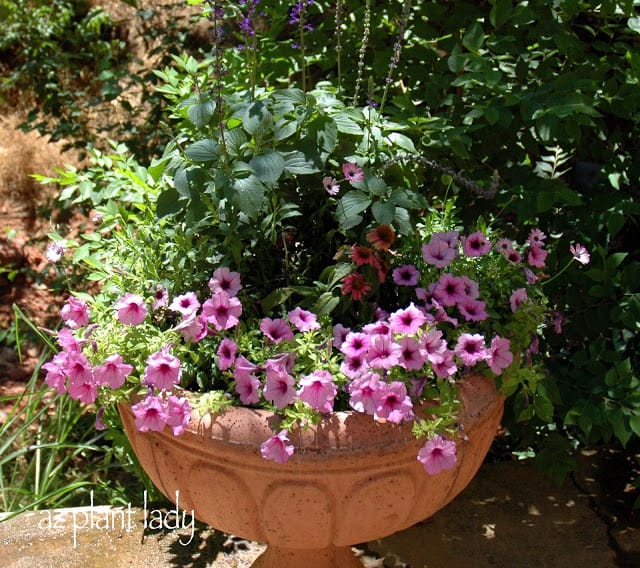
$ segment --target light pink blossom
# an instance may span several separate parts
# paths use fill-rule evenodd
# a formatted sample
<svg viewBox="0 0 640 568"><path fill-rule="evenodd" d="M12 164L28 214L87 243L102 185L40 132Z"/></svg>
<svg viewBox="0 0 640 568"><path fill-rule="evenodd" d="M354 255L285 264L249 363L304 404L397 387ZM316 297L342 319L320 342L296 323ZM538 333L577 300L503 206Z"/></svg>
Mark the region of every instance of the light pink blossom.
<svg viewBox="0 0 640 568"><path fill-rule="evenodd" d="M179 383L181 372L180 360L165 349L163 349L148 356L146 360L146 367L144 371L144 384L156 387L161 390L166 390L170 389Z"/></svg>
<svg viewBox="0 0 640 568"><path fill-rule="evenodd" d="M521 305L527 301L528 299L527 293L525 288L520 288L513 291L510 296L510 306L513 313L515 313Z"/></svg>
<svg viewBox="0 0 640 568"><path fill-rule="evenodd" d="M373 335L367 354L367 360L371 368L385 369L389 369L399 363L402 352L402 348L391 336L384 334Z"/></svg>
<svg viewBox="0 0 640 568"><path fill-rule="evenodd" d="M444 306L452 306L456 304L466 296L465 291L465 282L461 277L455 276L449 273L445 273L439 278L433 291L433 296L438 302Z"/></svg>
<svg viewBox="0 0 640 568"><path fill-rule="evenodd" d="M463 252L466 256L473 257L478 257L487 254L491 248L491 243L482 232L477 231L465 237L461 237Z"/></svg>
<svg viewBox="0 0 640 568"><path fill-rule="evenodd" d="M428 264L433 265L439 268L443 268L449 265L457 255L457 251L455 247L452 247L445 239L437 239L434 237L430 242L422 245L422 256L424 261Z"/></svg>
<svg viewBox="0 0 640 568"><path fill-rule="evenodd" d="M241 302L237 297L229 295L227 292L219 290L213 293L212 297L203 303L202 310L208 322L212 324L219 331L230 329L238 325L240 317L243 311Z"/></svg>
<svg viewBox="0 0 640 568"><path fill-rule="evenodd" d="M329 176L325 176L322 181L324 188L329 195L334 196L338 194L340 190L340 186L336 178Z"/></svg>
<svg viewBox="0 0 640 568"><path fill-rule="evenodd" d="M234 363L238 351L238 347L235 341L229 338L224 338L220 343L217 352L218 360L217 365L220 370L224 371L230 368Z"/></svg>
<svg viewBox="0 0 640 568"><path fill-rule="evenodd" d="M117 316L120 322L126 325L136 326L142 323L146 317L148 312L145 305L144 300L141 296L134 294L127 293L113 305L117 312Z"/></svg>
<svg viewBox="0 0 640 568"><path fill-rule="evenodd" d="M492 372L499 376L503 370L511 365L513 361L513 354L510 350L510 341L507 339L496 335L492 340L487 359L487 363L492 371Z"/></svg>
<svg viewBox="0 0 640 568"><path fill-rule="evenodd" d="M184 317L187 317L196 312L200 307L200 303L195 292L188 292L186 293L175 297L169 306L170 310L178 312Z"/></svg>
<svg viewBox="0 0 640 568"><path fill-rule="evenodd" d="M175 436L182 434L189 423L191 419L191 405L186 397L178 397L175 395L170 395L167 399L165 407L166 417L166 424L171 427Z"/></svg>
<svg viewBox="0 0 640 568"><path fill-rule="evenodd" d="M268 401L273 402L277 408L284 408L293 402L296 398L295 383L294 377L281 368L271 368L267 369L265 385L263 391L264 398Z"/></svg>
<svg viewBox="0 0 640 568"><path fill-rule="evenodd" d="M320 325L315 314L309 311L305 310L298 306L292 310L287 315L288 319L293 326L300 331L303 332L319 329Z"/></svg>
<svg viewBox="0 0 640 568"><path fill-rule="evenodd" d="M453 441L445 439L441 436L434 436L428 440L420 450L417 458L422 464L427 473L433 475L440 473L442 471L453 469L456 465L457 461L456 450L456 445Z"/></svg>
<svg viewBox="0 0 640 568"><path fill-rule="evenodd" d="M392 273L392 278L395 284L401 286L414 286L418 283L420 274L415 266L411 264L407 264L394 269Z"/></svg>
<svg viewBox="0 0 640 568"><path fill-rule="evenodd" d="M93 371L95 381L97 385L107 385L112 389L117 389L123 385L127 377L133 370L134 367L124 362L122 356L118 354L113 354L105 359L102 365L96 366Z"/></svg>
<svg viewBox="0 0 640 568"><path fill-rule="evenodd" d="M529 265L539 268L544 268L547 255L548 255L548 251L541 246L531 245L529 248L528 257L528 261Z"/></svg>
<svg viewBox="0 0 640 568"><path fill-rule="evenodd" d="M324 413L329 413L333 411L333 405L335 397L337 393L337 388L332 375L328 371L322 370L318 370L308 375L303 375L300 379L300 388L298 392L299 398L314 409Z"/></svg>
<svg viewBox="0 0 640 568"><path fill-rule="evenodd" d="M293 339L293 333L286 321L281 318L272 319L267 317L262 319L260 325L260 329L264 335L276 344L278 344L283 341L287 341Z"/></svg>
<svg viewBox="0 0 640 568"><path fill-rule="evenodd" d="M426 315L412 303L407 307L396 311L389 316L389 328L392 333L411 335L416 334L426 321Z"/></svg>
<svg viewBox="0 0 640 568"><path fill-rule="evenodd" d="M350 394L349 405L358 412L375 415L378 404L378 398L377 393L383 386L379 374L372 372L368 372L349 383L348 389Z"/></svg>
<svg viewBox="0 0 640 568"><path fill-rule="evenodd" d="M260 397L259 391L260 385L260 381L253 373L239 371L237 367L234 371L234 377L236 381L235 388L236 393L238 394L242 403L246 405L254 405L259 403Z"/></svg>
<svg viewBox="0 0 640 568"><path fill-rule="evenodd" d="M86 326L89 321L89 311L86 303L78 298L71 296L62 308L60 314L65 323L69 328L74 329Z"/></svg>
<svg viewBox="0 0 640 568"><path fill-rule="evenodd" d="M345 178L350 183L363 181L364 177L363 169L356 164L351 162L347 162L342 165L342 171Z"/></svg>
<svg viewBox="0 0 640 568"><path fill-rule="evenodd" d="M262 457L267 460L273 461L280 464L286 463L295 451L295 446L286 443L289 442L286 429L282 431L268 439L262 444L260 449Z"/></svg>
<svg viewBox="0 0 640 568"><path fill-rule="evenodd" d="M581 264L585 265L590 263L590 254L584 246L578 243L574 244L570 245L570 251L574 259Z"/></svg>
<svg viewBox="0 0 640 568"><path fill-rule="evenodd" d="M410 398L407 393L405 383L398 381L394 381L388 384L382 382L382 387L377 391L376 396L377 405L376 410L376 415L381 418L384 418L393 423L400 423L405 420L409 420L413 418L413 405Z"/></svg>
<svg viewBox="0 0 640 568"><path fill-rule="evenodd" d="M142 400L132 406L131 408L134 414L136 427L140 432L153 431L161 432L164 428L168 418L166 409L161 397L153 395L148 395Z"/></svg>
<svg viewBox="0 0 640 568"><path fill-rule="evenodd" d="M208 285L212 293L223 292L227 293L231 297L236 296L242 288L240 273L232 271L227 267L220 267L214 271L211 279L209 280Z"/></svg>
<svg viewBox="0 0 640 568"><path fill-rule="evenodd" d="M479 334L474 334L464 333L460 335L453 351L456 356L467 366L472 366L481 361L487 358L488 354L485 344L485 338Z"/></svg>
<svg viewBox="0 0 640 568"><path fill-rule="evenodd" d="M412 337L403 337L398 340L398 343L402 350L399 365L408 370L419 370L425 365L426 359L426 354L416 339Z"/></svg>

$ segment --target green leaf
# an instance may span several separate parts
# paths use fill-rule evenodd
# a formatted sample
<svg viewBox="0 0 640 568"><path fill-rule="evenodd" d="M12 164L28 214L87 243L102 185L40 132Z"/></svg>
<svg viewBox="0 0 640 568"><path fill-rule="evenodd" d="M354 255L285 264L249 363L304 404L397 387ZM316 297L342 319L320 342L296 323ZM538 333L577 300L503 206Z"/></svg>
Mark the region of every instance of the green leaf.
<svg viewBox="0 0 640 568"><path fill-rule="evenodd" d="M209 122L215 111L215 101L206 101L202 103L197 103L191 106L187 110L187 115L196 128L201 129L205 127Z"/></svg>
<svg viewBox="0 0 640 568"><path fill-rule="evenodd" d="M394 145L404 150L413 154L416 154L416 149L412 139L405 135L397 132L393 132L387 136L387 139Z"/></svg>
<svg viewBox="0 0 640 568"><path fill-rule="evenodd" d="M480 50L484 42L485 38L482 27L479 22L475 21L472 25L466 32L463 37L462 42L463 46L467 48L470 51L476 53Z"/></svg>
<svg viewBox="0 0 640 568"><path fill-rule="evenodd" d="M347 134L360 135L364 132L356 120L361 119L361 116L352 112L343 111L332 116L339 132Z"/></svg>
<svg viewBox="0 0 640 568"><path fill-rule="evenodd" d="M306 156L303 152L297 151L293 151L282 154L285 161L284 170L291 174L307 174L316 173L320 171L316 164L315 159Z"/></svg>
<svg viewBox="0 0 640 568"><path fill-rule="evenodd" d="M242 212L251 218L255 218L262 209L264 204L265 187L256 176L250 175L249 177L234 180L232 184L232 203Z"/></svg>
<svg viewBox="0 0 640 568"><path fill-rule="evenodd" d="M627 20L627 24L629 28L635 32L640 33L640 17L632 17Z"/></svg>
<svg viewBox="0 0 640 568"><path fill-rule="evenodd" d="M499 28L509 20L513 11L513 4L512 0L496 0L490 12L490 22L495 28Z"/></svg>
<svg viewBox="0 0 640 568"><path fill-rule="evenodd" d="M368 195L358 190L350 191L341 198L338 205L337 212L340 219L345 219L356 216L367 209L371 204L371 200Z"/></svg>
<svg viewBox="0 0 640 568"><path fill-rule="evenodd" d="M340 302L340 298L338 296L334 296L331 292L328 291L321 294L318 298L313 308L313 312L319 317L330 314Z"/></svg>
<svg viewBox="0 0 640 568"><path fill-rule="evenodd" d="M392 224L395 216L395 207L394 203L377 201L378 202L374 202L371 208L373 216L377 223L382 224Z"/></svg>
<svg viewBox="0 0 640 568"><path fill-rule="evenodd" d="M273 117L264 102L260 101L255 101L246 111L242 119L242 124L245 131L253 136L259 132L263 132L269 130L273 123Z"/></svg>
<svg viewBox="0 0 640 568"><path fill-rule="evenodd" d="M629 417L629 425L631 429L635 435L640 437L640 415L632 415L630 416Z"/></svg>
<svg viewBox="0 0 640 568"><path fill-rule="evenodd" d="M217 142L211 139L204 139L196 141L185 149L185 155L192 160L198 162L206 162L216 160L219 156L219 146Z"/></svg>
<svg viewBox="0 0 640 568"><path fill-rule="evenodd" d="M278 181L284 170L285 164L285 159L277 152L270 149L267 153L256 156L250 160L249 164L258 178L264 183L268 185L273 185Z"/></svg>
<svg viewBox="0 0 640 568"><path fill-rule="evenodd" d="M427 207L428 203L424 196L412 190L403 188L397 188L393 190L388 200L398 206L408 209L418 209Z"/></svg>
<svg viewBox="0 0 640 568"><path fill-rule="evenodd" d="M182 210L182 206L180 202L180 196L174 188L170 188L159 195L156 202L156 215L160 218L177 213Z"/></svg>

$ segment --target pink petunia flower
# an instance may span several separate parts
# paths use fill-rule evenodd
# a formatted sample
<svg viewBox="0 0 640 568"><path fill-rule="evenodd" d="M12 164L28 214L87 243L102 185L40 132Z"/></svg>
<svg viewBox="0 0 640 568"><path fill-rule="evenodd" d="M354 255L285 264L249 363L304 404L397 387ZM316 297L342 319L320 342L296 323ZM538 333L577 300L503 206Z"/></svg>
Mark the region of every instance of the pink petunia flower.
<svg viewBox="0 0 640 568"><path fill-rule="evenodd" d="M432 240L438 240L443 241L451 248L455 250L457 248L459 240L459 231L452 230L454 231L441 232L437 232L432 235Z"/></svg>
<svg viewBox="0 0 640 568"><path fill-rule="evenodd" d="M186 397L178 397L175 395L170 395L167 399L165 407L166 417L166 424L171 427L175 436L182 434L189 423L191 419L191 405Z"/></svg>
<svg viewBox="0 0 640 568"><path fill-rule="evenodd" d="M399 363L402 351L401 347L391 336L384 334L373 335L367 354L367 360L371 368L385 369L389 369Z"/></svg>
<svg viewBox="0 0 640 568"><path fill-rule="evenodd" d="M353 357L349 356L345 356L344 360L341 362L340 369L343 374L348 377L353 379L361 375L369 369L369 366L365 354Z"/></svg>
<svg viewBox="0 0 640 568"><path fill-rule="evenodd" d="M157 310L163 307L165 307L168 301L168 291L160 284L158 284L154 293L153 294L153 300L152 309Z"/></svg>
<svg viewBox="0 0 640 568"><path fill-rule="evenodd" d="M117 312L117 316L120 322L126 325L136 326L142 323L146 317L148 312L145 305L144 300L141 296L134 294L127 293L113 305Z"/></svg>
<svg viewBox="0 0 640 568"><path fill-rule="evenodd" d="M376 415L381 418L384 418L393 423L400 423L405 420L409 420L414 417L413 410L413 405L410 398L407 393L405 383L398 381L394 381L388 384L382 383L383 387L376 393L377 404L376 411Z"/></svg>
<svg viewBox="0 0 640 568"><path fill-rule="evenodd" d="M433 291L433 296L438 302L444 306L454 306L466 296L465 291L465 282L461 277L455 276L449 273L445 273L439 278Z"/></svg>
<svg viewBox="0 0 640 568"><path fill-rule="evenodd" d="M64 371L71 382L81 383L84 382L92 382L93 378L91 365L87 358L80 352L68 352L65 361Z"/></svg>
<svg viewBox="0 0 640 568"><path fill-rule="evenodd" d="M227 267L220 267L214 271L211 279L209 280L208 285L212 293L223 292L227 293L231 297L236 296L242 288L240 273L232 271Z"/></svg>
<svg viewBox="0 0 640 568"><path fill-rule="evenodd" d="M491 243L482 232L478 231L461 238L463 252L466 256L473 257L478 257L487 254L491 248Z"/></svg>
<svg viewBox="0 0 640 568"><path fill-rule="evenodd" d="M457 305L458 309L466 321L482 321L487 319L488 315L486 311L486 306L485 302L467 297L460 301Z"/></svg>
<svg viewBox="0 0 640 568"><path fill-rule="evenodd" d="M62 308L60 314L65 323L69 328L74 329L86 326L89 321L89 311L86 303L78 298L71 296Z"/></svg>
<svg viewBox="0 0 640 568"><path fill-rule="evenodd" d="M209 334L208 323L208 319L204 313L193 312L186 317L174 327L175 330L180 332L185 341L190 342L190 341L198 343L204 339Z"/></svg>
<svg viewBox="0 0 640 568"><path fill-rule="evenodd" d="M510 296L510 306L513 313L515 313L522 304L528 301L527 293L525 288L520 288L513 291Z"/></svg>
<svg viewBox="0 0 640 568"><path fill-rule="evenodd" d="M289 320L297 330L304 332L319 329L320 325L315 314L309 311L303 309L298 306L288 313L287 316Z"/></svg>
<svg viewBox="0 0 640 568"><path fill-rule="evenodd" d="M507 339L496 335L492 340L487 359L487 363L492 371L492 372L499 376L503 370L511 365L513 361L513 354L510 350L510 341Z"/></svg>
<svg viewBox="0 0 640 568"><path fill-rule="evenodd" d="M457 254L457 250L455 247L451 247L446 240L433 238L430 242L422 246L422 256L424 261L428 264L433 265L439 268L443 268L449 265L453 261Z"/></svg>
<svg viewBox="0 0 640 568"><path fill-rule="evenodd" d="M148 356L146 360L146 367L144 371L144 379L143 381L145 385L154 386L161 390L166 390L170 389L179 383L181 372L180 359L169 353L167 349L163 349Z"/></svg>
<svg viewBox="0 0 640 568"><path fill-rule="evenodd" d="M396 268L392 271L392 276L394 283L400 286L414 286L418 283L420 274L415 266L411 264L407 264Z"/></svg>
<svg viewBox="0 0 640 568"><path fill-rule="evenodd" d="M440 378L445 378L453 376L458 370L454 358L454 352L446 348L438 358L433 360L430 359L431 367L436 376Z"/></svg>
<svg viewBox="0 0 640 568"><path fill-rule="evenodd" d="M357 357L366 354L372 338L367 334L360 332L349 332L346 337L339 350L348 357Z"/></svg>
<svg viewBox="0 0 640 568"><path fill-rule="evenodd" d="M287 323L284 319L280 318L272 319L267 317L262 319L260 326L260 329L264 335L276 344L278 344L283 341L287 341L293 339L294 336L292 331Z"/></svg>
<svg viewBox="0 0 640 568"><path fill-rule="evenodd" d="M202 310L208 322L212 324L219 331L230 329L238 325L243 310L241 302L237 297L229 295L226 291L219 290L213 293L212 297L204 302L202 306Z"/></svg>
<svg viewBox="0 0 640 568"><path fill-rule="evenodd" d="M186 293L175 297L169 306L170 310L181 313L183 317L187 317L196 312L200 307L200 303L195 292L188 292Z"/></svg>
<svg viewBox="0 0 640 568"><path fill-rule="evenodd" d="M427 473L433 475L440 473L442 471L453 469L456 465L457 461L456 451L457 451L456 445L453 441L448 440L441 436L434 436L428 440L420 450L417 458L422 464Z"/></svg>
<svg viewBox="0 0 640 568"><path fill-rule="evenodd" d="M377 393L383 386L379 374L372 372L368 372L351 382L348 387L350 395L349 403L352 408L358 412L375 415L378 404L378 398Z"/></svg>
<svg viewBox="0 0 640 568"><path fill-rule="evenodd" d="M229 338L223 338L219 345L217 352L218 359L217 364L218 369L224 371L229 369L235 362L236 356L238 351L238 347L235 341Z"/></svg>
<svg viewBox="0 0 640 568"><path fill-rule="evenodd" d="M300 389L298 393L299 398L314 409L324 413L329 413L333 411L333 405L335 397L337 394L337 388L332 375L328 371L322 370L318 370L308 375L303 375L300 379Z"/></svg>
<svg viewBox="0 0 640 568"><path fill-rule="evenodd" d="M261 446L260 450L263 458L281 464L286 463L295 451L295 446L286 443L289 442L286 429L282 431L265 441Z"/></svg>
<svg viewBox="0 0 640 568"><path fill-rule="evenodd" d="M74 336L72 331L68 328L63 328L58 332L57 341L58 343L63 350L69 352L76 351L80 351L82 347L86 342L86 339L78 339Z"/></svg>
<svg viewBox="0 0 640 568"><path fill-rule="evenodd" d="M416 334L426 321L426 317L424 313L411 302L408 307L398 310L389 316L389 328L392 333L411 335Z"/></svg>
<svg viewBox="0 0 640 568"><path fill-rule="evenodd" d="M260 387L260 381L254 374L247 372L240 372L237 367L234 371L234 377L236 381L235 388L236 393L238 394L242 403L246 405L258 404L260 399L260 395L259 391Z"/></svg>
<svg viewBox="0 0 640 568"><path fill-rule="evenodd" d="M153 431L161 432L164 428L167 422L168 415L164 404L162 398L154 395L148 395L142 400L131 407L134 414L136 427L140 432Z"/></svg>
<svg viewBox="0 0 640 568"><path fill-rule="evenodd" d="M64 370L66 365L67 353L62 352L57 354L49 361L42 365L42 369L46 371L45 382L48 386L57 390L61 395L67 391L66 382L66 375Z"/></svg>
<svg viewBox="0 0 640 568"><path fill-rule="evenodd" d="M403 337L398 340L398 343L402 349L400 358L399 365L408 370L419 370L426 364L426 354L416 339L412 337Z"/></svg>
<svg viewBox="0 0 640 568"><path fill-rule="evenodd" d="M338 349L340 349L351 329L344 327L341 323L337 323L333 328L333 346Z"/></svg>
<svg viewBox="0 0 640 568"><path fill-rule="evenodd" d="M514 250L509 251L506 255L507 260L511 263L514 264L518 264L522 261L522 257L520 253L514 249Z"/></svg>
<svg viewBox="0 0 640 568"><path fill-rule="evenodd" d="M324 188L329 195L334 196L338 194L340 190L340 186L336 178L329 176L325 176L322 181Z"/></svg>
<svg viewBox="0 0 640 568"><path fill-rule="evenodd" d="M123 357L117 353L106 358L103 364L95 367L93 371L95 381L97 385L107 385L112 389L120 388L124 383L126 378L133 370L133 366L123 362Z"/></svg>
<svg viewBox="0 0 640 568"><path fill-rule="evenodd" d="M447 348L446 342L442 337L443 334L441 330L432 329L422 334L420 338L420 345L428 361L432 363L439 361L441 361Z"/></svg>
<svg viewBox="0 0 640 568"><path fill-rule="evenodd" d="M284 408L293 402L296 398L295 383L295 379L285 370L281 368L267 368L265 385L263 391L264 398L268 401L272 402L279 408Z"/></svg>
<svg viewBox="0 0 640 568"><path fill-rule="evenodd" d="M96 400L98 393L96 384L91 380L84 380L70 380L67 391L68 395L72 398L80 401L85 404L92 404Z"/></svg>
<svg viewBox="0 0 640 568"><path fill-rule="evenodd" d="M479 334L474 334L464 333L460 335L453 351L456 356L467 366L472 366L481 361L487 359L488 353L485 344L485 338Z"/></svg>
<svg viewBox="0 0 640 568"><path fill-rule="evenodd" d="M575 245L570 245L570 251L574 259L581 264L585 265L590 263L590 254L584 246L578 243Z"/></svg>
<svg viewBox="0 0 640 568"><path fill-rule="evenodd" d="M342 171L345 178L349 183L364 181L364 174L362 169L356 164L351 162L347 162L342 165Z"/></svg>
<svg viewBox="0 0 640 568"><path fill-rule="evenodd" d="M541 246L531 245L529 249L528 256L528 261L529 265L539 268L545 268L545 261L548 254L548 251Z"/></svg>

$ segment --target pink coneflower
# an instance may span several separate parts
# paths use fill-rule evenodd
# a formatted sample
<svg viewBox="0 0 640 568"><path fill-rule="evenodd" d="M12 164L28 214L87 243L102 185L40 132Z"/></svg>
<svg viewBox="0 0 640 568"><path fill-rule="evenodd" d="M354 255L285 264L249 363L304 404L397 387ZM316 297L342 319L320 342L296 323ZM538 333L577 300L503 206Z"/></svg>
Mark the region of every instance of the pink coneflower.
<svg viewBox="0 0 640 568"><path fill-rule="evenodd" d="M89 311L86 303L78 298L71 296L62 308L60 314L65 323L69 328L74 329L86 326L89 321Z"/></svg>
<svg viewBox="0 0 640 568"><path fill-rule="evenodd" d="M146 317L148 312L145 305L144 300L141 296L134 294L127 293L113 305L117 312L117 316L120 322L126 325L136 326L142 323Z"/></svg>
<svg viewBox="0 0 640 568"><path fill-rule="evenodd" d="M298 393L299 398L314 409L324 413L329 413L333 411L333 405L335 397L337 393L337 388L332 375L328 371L322 370L318 370L308 375L303 375L300 379L300 389Z"/></svg>
<svg viewBox="0 0 640 568"><path fill-rule="evenodd" d="M394 381L388 384L382 383L382 387L376 393L377 406L376 409L376 415L381 418L385 418L390 422L398 424L405 420L409 420L413 418L413 405L410 398L407 393L405 383L398 381Z"/></svg>
<svg viewBox="0 0 640 568"><path fill-rule="evenodd" d="M373 250L367 247L362 246L357 244L352 247L351 251L350 256L351 261L359 267L364 265L368 265L375 266L375 255Z"/></svg>
<svg viewBox="0 0 640 568"><path fill-rule="evenodd" d="M570 244L570 251L574 259L578 262L584 265L588 264L590 261L590 254L584 246L578 243L575 246Z"/></svg>
<svg viewBox="0 0 640 568"><path fill-rule="evenodd" d="M536 267L541 268L545 267L545 260L549 252L540 246L533 245L529 247L528 260L529 265Z"/></svg>
<svg viewBox="0 0 640 568"><path fill-rule="evenodd" d="M212 324L219 331L233 328L239 323L239 319L242 313L242 304L238 298L230 295L226 292L220 290L213 293L212 297L204 302L202 306L202 310L208 322Z"/></svg>
<svg viewBox="0 0 640 568"><path fill-rule="evenodd" d="M446 240L433 238L429 243L422 245L422 256L424 261L428 264L441 268L448 266L455 257L457 253L457 249L450 246Z"/></svg>
<svg viewBox="0 0 640 568"><path fill-rule="evenodd" d="M485 340L483 336L479 334L474 334L464 333L461 334L453 351L456 356L467 366L472 366L481 361L487 358L488 353L485 344Z"/></svg>
<svg viewBox="0 0 640 568"><path fill-rule="evenodd" d="M466 256L473 257L478 257L487 254L491 248L491 243L482 232L478 231L461 238L463 252Z"/></svg>
<svg viewBox="0 0 640 568"><path fill-rule="evenodd" d="M428 440L420 450L417 458L422 464L425 470L429 474L434 475L447 470L453 469L457 462L456 450L456 445L453 441L447 440L441 436L435 436Z"/></svg>
<svg viewBox="0 0 640 568"><path fill-rule="evenodd" d="M389 316L389 328L392 333L406 334L409 335L416 334L426 321L426 318L423 312L412 303L406 308L398 310Z"/></svg>
<svg viewBox="0 0 640 568"><path fill-rule="evenodd" d="M211 279L209 280L208 285L213 295L214 294L220 291L225 292L230 296L236 296L242 287L240 276L239 272L233 272L227 267L220 267L214 271Z"/></svg>
<svg viewBox="0 0 640 568"><path fill-rule="evenodd" d="M102 365L96 366L93 371L94 375L94 379L97 385L107 385L112 389L117 389L123 385L127 376L133 371L133 366L124 363L122 356L117 353L106 358Z"/></svg>
<svg viewBox="0 0 640 568"><path fill-rule="evenodd" d="M235 362L236 356L238 352L238 347L235 341L230 338L223 338L219 345L216 353L218 358L217 366L221 371L228 370Z"/></svg>
<svg viewBox="0 0 640 568"><path fill-rule="evenodd" d="M295 451L295 446L286 443L289 442L286 430L282 430L278 434L271 437L262 444L260 449L262 457L267 460L273 461L280 464L286 463Z"/></svg>
<svg viewBox="0 0 640 568"><path fill-rule="evenodd" d="M188 292L186 293L175 297L169 306L170 310L180 313L184 317L188 317L200 308L200 303L195 292Z"/></svg>
<svg viewBox="0 0 640 568"><path fill-rule="evenodd" d="M465 281L460 277L455 276L449 273L446 273L441 276L437 282L433 292L433 296L438 302L444 306L454 306L466 297L465 290Z"/></svg>
<svg viewBox="0 0 640 568"><path fill-rule="evenodd" d="M498 375L506 368L512 364L513 360L513 354L510 350L510 341L507 339L496 335L492 340L487 359L487 363L494 374Z"/></svg>
<svg viewBox="0 0 640 568"><path fill-rule="evenodd" d="M325 176L322 181L324 188L329 195L334 196L338 194L340 190L340 186L336 178L329 176Z"/></svg>
<svg viewBox="0 0 640 568"><path fill-rule="evenodd" d="M347 162L342 165L342 171L345 178L349 183L359 182L364 180L364 174L362 169L356 164L352 162Z"/></svg>
<svg viewBox="0 0 640 568"><path fill-rule="evenodd" d="M395 233L389 225L384 224L378 226L367 233L366 240L377 250L389 250L395 239Z"/></svg>
<svg viewBox="0 0 640 568"><path fill-rule="evenodd" d="M355 301L359 301L371 291L371 287L364 277L364 276L356 272L348 275L343 279L341 290L343 295L350 294L352 299Z"/></svg>
<svg viewBox="0 0 640 568"><path fill-rule="evenodd" d="M395 268L392 273L392 276L394 283L400 286L414 286L418 283L419 277L419 273L416 267L412 264L408 264Z"/></svg>
<svg viewBox="0 0 640 568"><path fill-rule="evenodd" d="M276 344L285 341L293 339L293 333L286 321L281 318L274 319L266 317L261 320L260 329L265 336Z"/></svg>
<svg viewBox="0 0 640 568"><path fill-rule="evenodd" d="M320 325L315 314L309 311L303 309L298 306L287 314L288 319L294 326L299 331L303 332L315 330L320 328Z"/></svg>

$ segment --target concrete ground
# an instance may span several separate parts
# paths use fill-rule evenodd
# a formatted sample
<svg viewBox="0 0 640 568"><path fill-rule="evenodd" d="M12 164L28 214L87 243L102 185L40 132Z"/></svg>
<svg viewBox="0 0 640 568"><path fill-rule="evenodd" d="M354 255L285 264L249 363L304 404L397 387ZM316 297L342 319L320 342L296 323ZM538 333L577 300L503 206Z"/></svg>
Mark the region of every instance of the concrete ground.
<svg viewBox="0 0 640 568"><path fill-rule="evenodd" d="M486 463L466 490L455 500L431 519L389 537L356 546L356 551L365 567L446 568L486 567L545 568L640 566L640 521L623 503L624 487L621 493L602 483L603 478L613 481L619 464L607 452L582 458L579 472L559 488L541 475L532 463ZM27 513L0 523L0 566L11 568L72 568L171 567L182 566L206 568L248 567L263 550L265 546L196 526L192 536L189 522L178 528L160 529L151 525L151 517L145 531L142 509L116 510L94 504L94 529L80 527L88 522L88 507Z"/></svg>

